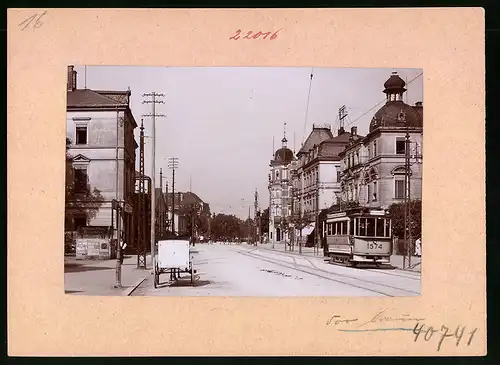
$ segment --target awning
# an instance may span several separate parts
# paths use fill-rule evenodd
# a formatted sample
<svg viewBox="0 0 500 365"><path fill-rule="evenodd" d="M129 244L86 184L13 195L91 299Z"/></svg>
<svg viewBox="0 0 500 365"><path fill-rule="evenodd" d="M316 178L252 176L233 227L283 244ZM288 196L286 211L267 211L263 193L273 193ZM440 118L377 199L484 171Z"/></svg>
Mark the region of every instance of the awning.
<svg viewBox="0 0 500 365"><path fill-rule="evenodd" d="M302 236L304 237L310 235L314 229L315 225L316 224L312 223L302 229Z"/></svg>

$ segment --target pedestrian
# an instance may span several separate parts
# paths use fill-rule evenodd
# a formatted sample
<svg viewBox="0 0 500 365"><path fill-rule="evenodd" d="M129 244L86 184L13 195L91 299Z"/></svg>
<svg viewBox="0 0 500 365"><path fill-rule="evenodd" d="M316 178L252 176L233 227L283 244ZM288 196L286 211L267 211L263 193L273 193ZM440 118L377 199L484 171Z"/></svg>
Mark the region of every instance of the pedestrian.
<svg viewBox="0 0 500 365"><path fill-rule="evenodd" d="M421 239L420 237L416 240L415 247L415 256L420 257L421 255Z"/></svg>

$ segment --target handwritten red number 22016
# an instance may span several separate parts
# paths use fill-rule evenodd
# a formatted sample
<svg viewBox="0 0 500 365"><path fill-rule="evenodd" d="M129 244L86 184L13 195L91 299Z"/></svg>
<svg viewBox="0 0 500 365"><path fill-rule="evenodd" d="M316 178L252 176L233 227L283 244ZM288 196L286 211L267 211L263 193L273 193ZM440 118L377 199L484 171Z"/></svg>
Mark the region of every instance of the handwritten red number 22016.
<svg viewBox="0 0 500 365"><path fill-rule="evenodd" d="M264 32L266 33L260 32L260 31L252 35L253 31L248 31L246 35L242 38L245 39L256 39L260 37L262 37L262 39L266 39L269 35L270 36L269 40L273 40L277 38L277 34L282 29L280 29L271 34L271 32ZM235 34L228 39L232 40L236 40L240 39L241 29L237 29L239 30L236 30Z"/></svg>

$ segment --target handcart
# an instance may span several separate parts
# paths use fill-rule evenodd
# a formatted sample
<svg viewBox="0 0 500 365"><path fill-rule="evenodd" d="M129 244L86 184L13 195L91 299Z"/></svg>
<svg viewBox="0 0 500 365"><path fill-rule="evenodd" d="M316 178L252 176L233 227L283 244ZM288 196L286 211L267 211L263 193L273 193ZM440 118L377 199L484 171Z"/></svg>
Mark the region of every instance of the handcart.
<svg viewBox="0 0 500 365"><path fill-rule="evenodd" d="M164 240L158 241L158 253L155 266L154 279L154 287L156 288L160 283L159 278L161 274L170 273L170 281L179 280L181 272L189 273L190 275L191 284L194 284L194 275L197 271L193 269L193 262L190 253L190 240L174 239L170 239L168 240Z"/></svg>

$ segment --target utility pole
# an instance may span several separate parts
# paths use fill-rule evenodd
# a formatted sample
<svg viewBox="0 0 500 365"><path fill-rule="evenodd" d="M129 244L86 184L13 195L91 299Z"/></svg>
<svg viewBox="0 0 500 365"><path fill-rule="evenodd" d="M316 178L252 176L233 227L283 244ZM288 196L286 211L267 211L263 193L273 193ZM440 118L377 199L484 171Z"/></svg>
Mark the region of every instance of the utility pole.
<svg viewBox="0 0 500 365"><path fill-rule="evenodd" d="M256 188L254 195L254 213L255 231L255 245L257 245L257 242L260 236L259 230L260 232L260 226L258 225L259 215L258 193L257 189Z"/></svg>
<svg viewBox="0 0 500 365"><path fill-rule="evenodd" d="M143 120L141 119L140 135L139 172L139 178L138 195L137 193L138 200L137 209L138 213L137 215L138 221L137 252L137 269L142 268L147 269L146 258L146 218L147 214L145 204L145 175L144 152L144 131Z"/></svg>
<svg viewBox="0 0 500 365"><path fill-rule="evenodd" d="M178 167L179 161L179 159L175 157L170 157L168 160L168 167L173 170L172 171L172 207L171 226L171 230L173 235L175 235L175 222L174 218L175 208L175 171Z"/></svg>
<svg viewBox="0 0 500 365"><path fill-rule="evenodd" d="M155 217L156 213L155 208L155 177L156 173L155 162L155 148L156 140L155 127L156 117L165 117L165 114L156 114L156 104L164 104L164 101L157 99L157 97L162 98L164 94L153 92L149 93L145 93L141 96L148 98L151 97L151 100L143 100L142 103L145 104L152 104L152 113L143 115L146 117L152 117L152 149L151 188L150 194L151 196L151 263L154 270L155 264L155 252L156 240L155 233L156 221Z"/></svg>
<svg viewBox="0 0 500 365"><path fill-rule="evenodd" d="M177 198L179 213L181 212L181 196L182 196L180 191L178 191L177 194ZM180 213L178 216L179 221L178 224L178 229L179 233L181 232ZM183 219L184 225L187 226L187 223L185 219Z"/></svg>
<svg viewBox="0 0 500 365"><path fill-rule="evenodd" d="M316 213L315 232L315 253L318 254L319 252L319 164L318 166L318 171L316 175L316 208Z"/></svg>
<svg viewBox="0 0 500 365"><path fill-rule="evenodd" d="M165 214L163 210L165 204L161 204L158 210L159 210L159 217L157 218L158 222L158 230L160 235L163 236L164 232ZM163 200L163 177L162 168L160 168L160 194L159 198Z"/></svg>
<svg viewBox="0 0 500 365"><path fill-rule="evenodd" d="M410 174L411 176L410 161L410 140L409 127L407 123L405 114L402 111L399 116L399 117L403 123L406 123L405 150L405 184L404 206L405 206L404 213L404 238L407 249L408 261L408 267L412 266L411 265L412 245L411 213ZM405 260L403 260L403 270L405 267Z"/></svg>
<svg viewBox="0 0 500 365"><path fill-rule="evenodd" d="M115 277L115 288L121 288L121 241L120 207L119 198L120 198L119 191L119 136L120 126L123 127L124 123L123 118L119 116L121 115L117 109L116 122L116 156L115 162L116 174L115 197L114 202L112 202L112 210L113 208L113 204L116 211L116 223L117 227L116 244L116 256L117 254Z"/></svg>
<svg viewBox="0 0 500 365"><path fill-rule="evenodd" d="M247 226L248 234L248 238L249 242L247 243L251 243L251 225L250 221L251 223L250 212L250 206L248 206L248 222Z"/></svg>

